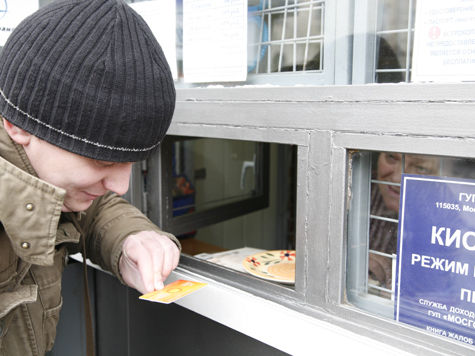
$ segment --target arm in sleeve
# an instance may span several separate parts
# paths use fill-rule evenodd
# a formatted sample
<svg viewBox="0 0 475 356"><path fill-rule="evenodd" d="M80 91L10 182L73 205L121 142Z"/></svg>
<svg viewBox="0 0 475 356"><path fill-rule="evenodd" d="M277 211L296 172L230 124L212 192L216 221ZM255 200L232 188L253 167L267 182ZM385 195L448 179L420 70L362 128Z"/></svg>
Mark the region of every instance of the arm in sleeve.
<svg viewBox="0 0 475 356"><path fill-rule="evenodd" d="M81 220L81 224L87 235L86 240L86 246L88 257L91 261L112 272L124 283L119 271L119 262L122 252L122 246L126 237L139 232L151 230L157 232L170 238L177 246L181 251L181 245L174 235L162 231L137 209L124 199L113 193L109 193L100 198L96 199L93 204L86 212L86 216Z"/></svg>

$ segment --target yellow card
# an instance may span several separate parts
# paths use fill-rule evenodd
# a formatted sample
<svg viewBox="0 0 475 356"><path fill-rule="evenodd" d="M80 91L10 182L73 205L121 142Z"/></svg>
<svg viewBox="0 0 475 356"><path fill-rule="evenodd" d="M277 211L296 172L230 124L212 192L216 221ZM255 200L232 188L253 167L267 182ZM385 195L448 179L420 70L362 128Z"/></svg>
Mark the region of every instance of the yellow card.
<svg viewBox="0 0 475 356"><path fill-rule="evenodd" d="M167 285L162 289L145 294L139 297L139 299L168 304L173 302L207 285L207 283L203 283L185 280L178 280Z"/></svg>

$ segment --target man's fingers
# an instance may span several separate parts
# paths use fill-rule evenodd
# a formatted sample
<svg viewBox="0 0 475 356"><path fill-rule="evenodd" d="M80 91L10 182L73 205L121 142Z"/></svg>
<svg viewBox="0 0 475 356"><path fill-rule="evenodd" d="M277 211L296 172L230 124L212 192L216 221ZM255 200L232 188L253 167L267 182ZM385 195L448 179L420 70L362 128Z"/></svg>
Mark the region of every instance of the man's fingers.
<svg viewBox="0 0 475 356"><path fill-rule="evenodd" d="M150 292L154 290L153 262L150 255L140 240L134 236L131 236L124 245L125 251L126 256L128 256L136 266L138 273L137 280L135 280L136 284L138 285L142 284L145 289L145 292Z"/></svg>
<svg viewBox="0 0 475 356"><path fill-rule="evenodd" d="M172 271L178 264L180 254L176 245L167 237L152 231L148 231L129 236L126 240L123 246L123 257L130 259L137 272L138 277L131 278L135 280L131 283L124 277L124 281L142 292L141 288L148 292L161 289L163 288L163 283ZM128 274L121 271L124 274Z"/></svg>
<svg viewBox="0 0 475 356"><path fill-rule="evenodd" d="M165 280L173 270L176 266L174 263L174 261L177 257L180 254L176 252L177 248L175 244L171 241L168 239L162 239L161 242L162 246L164 250L164 256L163 267L161 271L162 276L162 280Z"/></svg>
<svg viewBox="0 0 475 356"><path fill-rule="evenodd" d="M145 238L143 242L147 249L152 255L155 286L157 290L163 288L163 283L175 267L174 261L179 253L175 244L168 238L164 236L150 236Z"/></svg>
<svg viewBox="0 0 475 356"><path fill-rule="evenodd" d="M153 267L153 271L154 289L158 290L163 288L163 282L164 280L162 276L162 271L164 267L164 258L163 249L160 243L156 241L150 241L151 248L149 250L152 255Z"/></svg>

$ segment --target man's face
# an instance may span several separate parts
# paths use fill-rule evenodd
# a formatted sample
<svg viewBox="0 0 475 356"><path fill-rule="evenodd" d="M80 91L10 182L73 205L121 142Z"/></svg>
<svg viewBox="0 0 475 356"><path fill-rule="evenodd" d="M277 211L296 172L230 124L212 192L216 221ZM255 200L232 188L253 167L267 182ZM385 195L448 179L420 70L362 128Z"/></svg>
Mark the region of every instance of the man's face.
<svg viewBox="0 0 475 356"><path fill-rule="evenodd" d="M378 160L377 175L377 179L381 181L386 181L394 183L400 183L402 170L402 155L398 153L390 153L382 152L379 156ZM439 162L438 158L429 156L405 154L405 165L404 172L409 174L430 175L438 174ZM399 203L400 187L395 185L379 184L379 188L386 206L389 209L397 212L399 209Z"/></svg>
<svg viewBox="0 0 475 356"><path fill-rule="evenodd" d="M84 211L92 204L93 200L103 195L108 191L112 191L120 195L126 194L128 188L132 165L132 163L119 163L99 161L91 159L66 151L36 137L32 136L28 145L24 146L27 155L39 178L49 183L66 190L62 212L75 212Z"/></svg>

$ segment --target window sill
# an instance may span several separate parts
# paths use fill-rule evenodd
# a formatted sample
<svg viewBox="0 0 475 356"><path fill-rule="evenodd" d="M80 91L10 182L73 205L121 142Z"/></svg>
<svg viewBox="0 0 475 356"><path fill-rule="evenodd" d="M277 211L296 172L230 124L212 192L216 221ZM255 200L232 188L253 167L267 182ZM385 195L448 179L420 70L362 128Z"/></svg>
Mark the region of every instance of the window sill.
<svg viewBox="0 0 475 356"><path fill-rule="evenodd" d="M335 354L359 354L380 356L381 354L390 355L405 355L401 350L357 334L327 322L313 318L279 304L230 286L179 267L171 275L167 281L169 283L179 279L191 280L207 283L207 286L177 301L176 304L209 318L278 349L293 355L308 355L309 350L331 350Z"/></svg>

